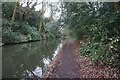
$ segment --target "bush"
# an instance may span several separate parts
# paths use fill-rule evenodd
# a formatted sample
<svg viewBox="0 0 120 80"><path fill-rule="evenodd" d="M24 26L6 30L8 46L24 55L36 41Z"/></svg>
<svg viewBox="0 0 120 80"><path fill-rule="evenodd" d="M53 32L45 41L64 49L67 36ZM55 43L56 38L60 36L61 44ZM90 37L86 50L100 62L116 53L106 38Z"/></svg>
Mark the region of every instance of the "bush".
<svg viewBox="0 0 120 80"><path fill-rule="evenodd" d="M99 62L102 63L112 65L118 65L118 60L120 57L120 11L114 7L114 3L106 3L91 2L87 3L65 3L66 15L67 13L65 20L66 25L68 26L72 33L71 34L75 37L79 39L81 35L82 36L88 36L88 40L87 41L82 43L81 46L81 52L80 52L82 56L88 55L91 59L99 64Z"/></svg>
<svg viewBox="0 0 120 80"><path fill-rule="evenodd" d="M47 37L50 38L60 38L61 34L60 32L56 30L57 31L52 30L54 31L50 31L47 33Z"/></svg>
<svg viewBox="0 0 120 80"><path fill-rule="evenodd" d="M80 52L82 56L86 56L86 55L90 56L91 59L101 65L102 64L112 65L113 66L118 65L118 64L119 58L118 60L120 53L117 40L116 39L116 43L114 40L114 44L112 40L111 42L106 44L102 42L98 43L98 42L88 40L87 42L82 42L81 47L81 48Z"/></svg>
<svg viewBox="0 0 120 80"><path fill-rule="evenodd" d="M4 44L13 43L27 42L28 41L40 40L40 34L35 27L31 27L30 25L23 23L15 22L11 23L11 22L5 19L3 21L3 33L2 31L3 35L2 33L3 37L3 42Z"/></svg>
<svg viewBox="0 0 120 80"><path fill-rule="evenodd" d="M34 27L31 27L30 25L23 23L22 25L21 23L19 30L21 33L21 34L25 35L29 35L29 38L27 39L32 40L40 40L40 35L39 31L36 31L38 30Z"/></svg>
<svg viewBox="0 0 120 80"><path fill-rule="evenodd" d="M7 30L3 30L2 37L3 40L1 41L6 44L9 43L18 43L22 41L20 35L21 34L17 32L13 32L6 29Z"/></svg>

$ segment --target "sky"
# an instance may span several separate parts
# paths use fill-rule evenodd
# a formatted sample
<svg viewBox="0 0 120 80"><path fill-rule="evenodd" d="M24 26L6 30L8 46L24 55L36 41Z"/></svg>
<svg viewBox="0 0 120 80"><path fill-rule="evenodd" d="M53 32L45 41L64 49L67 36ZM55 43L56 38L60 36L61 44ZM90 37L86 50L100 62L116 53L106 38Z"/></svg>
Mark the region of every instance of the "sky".
<svg viewBox="0 0 120 80"><path fill-rule="evenodd" d="M92 1L120 1L120 0L65 0L63 1L71 2L75 1L79 2ZM41 1L50 2L54 2L52 3L62 1L64 0L29 0L30 1L34 2L33 3L37 1L39 3L43 2ZM50 15L50 8L49 6L46 10L45 14L44 15L45 17L49 17ZM39 11L42 7L42 5L40 4L36 6L35 7L36 11ZM20 0L20 2L27 2L28 0ZM57 13L56 15L57 17L56 18L61 15L59 14L61 13ZM26 6L26 4L22 5L25 6Z"/></svg>
<svg viewBox="0 0 120 80"><path fill-rule="evenodd" d="M50 8L48 7L47 6L46 11L44 15L46 17L50 17ZM42 7L42 5L40 4L35 6L36 11L39 11ZM52 3L57 2L60 0L44 0L46 2L54 2ZM28 0L30 1L34 2L33 3L37 1L39 3L43 2L42 1L42 0ZM27 2L27 0L22 0L19 2ZM60 13L57 13L57 15L58 17ZM23 6L26 6L26 4L23 4Z"/></svg>

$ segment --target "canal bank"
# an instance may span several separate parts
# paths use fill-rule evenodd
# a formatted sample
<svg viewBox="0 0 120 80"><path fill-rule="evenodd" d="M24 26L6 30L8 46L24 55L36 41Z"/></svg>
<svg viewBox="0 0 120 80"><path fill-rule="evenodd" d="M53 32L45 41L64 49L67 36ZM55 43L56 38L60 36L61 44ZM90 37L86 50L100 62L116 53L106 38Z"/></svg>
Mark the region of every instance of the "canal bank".
<svg viewBox="0 0 120 80"><path fill-rule="evenodd" d="M50 39L52 40L45 40L34 42L25 43L21 44L7 45L2 46L2 68L3 66L2 73L2 78L39 78L43 75L44 71L48 68L47 67L54 58L55 55L60 44L60 40Z"/></svg>
<svg viewBox="0 0 120 80"><path fill-rule="evenodd" d="M48 67L42 77L43 78L47 78L45 79L52 78L120 78L120 73L118 68L113 68L109 66L99 66L95 65L95 63L88 57L80 56L80 48L79 48L80 46L79 41L76 41L66 40L61 49L58 53L55 58Z"/></svg>
<svg viewBox="0 0 120 80"><path fill-rule="evenodd" d="M29 78L67 78L120 78L120 73L118 69L117 68L113 68L109 66L96 66L93 61L91 61L89 57L80 56L80 45L79 41L71 40L72 39L67 39L62 41L56 40L44 41L28 43L23 44L9 45L2 47L3 52L2 53L3 62L2 67L3 67L2 74L3 74L2 77L5 78L20 78L24 79Z"/></svg>

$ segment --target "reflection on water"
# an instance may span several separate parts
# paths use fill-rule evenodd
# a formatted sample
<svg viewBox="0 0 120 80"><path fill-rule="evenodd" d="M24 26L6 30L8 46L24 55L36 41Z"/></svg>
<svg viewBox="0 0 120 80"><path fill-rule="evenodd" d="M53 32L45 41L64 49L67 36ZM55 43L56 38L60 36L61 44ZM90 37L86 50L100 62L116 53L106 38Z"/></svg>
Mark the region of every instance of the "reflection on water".
<svg viewBox="0 0 120 80"><path fill-rule="evenodd" d="M15 45L11 45L3 46L2 49L2 59L3 57L2 66L3 67L2 74L3 78L28 78L41 77L41 76L51 61L57 53L56 51L58 51L60 47L61 43L58 47L59 41L60 40L48 40L46 41L35 42L20 44Z"/></svg>
<svg viewBox="0 0 120 80"><path fill-rule="evenodd" d="M53 60L59 51L63 44L61 43L60 43L54 53L52 59Z"/></svg>

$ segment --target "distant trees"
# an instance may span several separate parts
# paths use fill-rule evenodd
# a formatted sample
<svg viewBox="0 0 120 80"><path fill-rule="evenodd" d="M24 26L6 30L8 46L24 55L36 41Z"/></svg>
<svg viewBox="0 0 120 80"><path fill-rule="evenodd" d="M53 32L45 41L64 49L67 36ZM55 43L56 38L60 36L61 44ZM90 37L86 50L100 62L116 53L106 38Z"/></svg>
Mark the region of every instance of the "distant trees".
<svg viewBox="0 0 120 80"><path fill-rule="evenodd" d="M49 17L48 18L44 17L45 10L44 6L46 6L43 4L48 4L43 2L38 3L37 0L35 1L37 2L34 2L27 0L27 2L21 2L21 3L17 1L15 2L4 2L2 5L3 24L2 27L3 27L2 38L3 40L1 41L5 44L12 43L16 43L32 41L43 39L46 31L45 30L45 24L49 23L51 21ZM42 4L42 6L43 6L41 10L37 11L35 10L35 6L40 5L38 4ZM23 7L23 3L25 5L26 3L26 6ZM57 34L52 33L50 34L54 34L55 37L56 35ZM53 20L54 22L54 19Z"/></svg>

